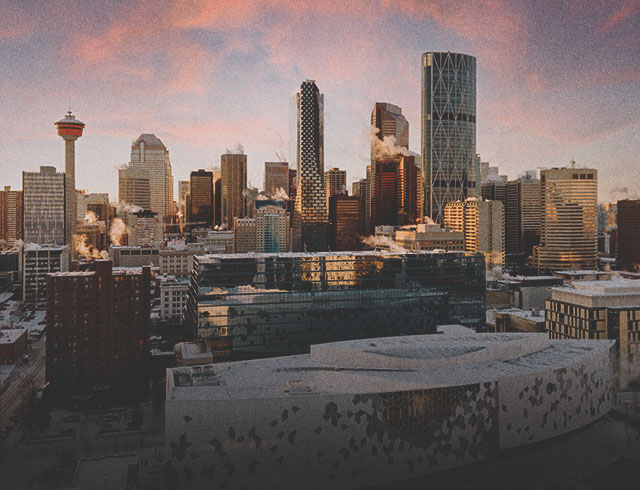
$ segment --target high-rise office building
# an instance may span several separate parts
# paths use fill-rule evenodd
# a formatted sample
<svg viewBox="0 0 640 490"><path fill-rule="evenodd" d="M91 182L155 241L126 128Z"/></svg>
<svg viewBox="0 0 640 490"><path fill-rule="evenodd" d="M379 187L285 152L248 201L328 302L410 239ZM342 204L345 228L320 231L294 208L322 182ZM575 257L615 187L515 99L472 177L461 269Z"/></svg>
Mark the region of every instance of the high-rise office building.
<svg viewBox="0 0 640 490"><path fill-rule="evenodd" d="M173 213L173 179L168 148L153 134L142 134L132 144L130 162L125 168L119 170L119 201L139 206L146 210L150 210L157 213L166 222Z"/></svg>
<svg viewBox="0 0 640 490"><path fill-rule="evenodd" d="M47 166L41 166L39 172L23 172L23 240L27 243L36 243L42 245L66 245L65 224L65 174L57 172L55 167Z"/></svg>
<svg viewBox="0 0 640 490"><path fill-rule="evenodd" d="M409 124L402 112L401 108L392 104L377 102L374 106L371 116L372 137L371 144L371 189L370 187L367 221L371 230L377 225L397 225L398 196L398 169L400 160L404 153L408 154L409 136Z"/></svg>
<svg viewBox="0 0 640 490"><path fill-rule="evenodd" d="M363 249L361 238L365 235L365 218L364 199L359 196L335 195L329 199L330 250L335 251L355 251Z"/></svg>
<svg viewBox="0 0 640 490"><path fill-rule="evenodd" d="M296 95L297 112L298 183L297 187L293 221L294 237L293 249L299 251L326 251L328 247L328 217L324 177L323 110L323 96L313 80L307 80L302 83L300 92Z"/></svg>
<svg viewBox="0 0 640 490"><path fill-rule="evenodd" d="M145 267L141 270L113 271L111 260L95 260L95 272L51 273L47 278L47 290L46 311L47 335L45 377L53 392L60 395L68 395L89 392L96 388L108 388L114 392L145 392L148 388L148 373L150 357L150 313L151 301L150 290L151 278L150 267Z"/></svg>
<svg viewBox="0 0 640 490"><path fill-rule="evenodd" d="M75 118L70 110L65 117L55 123L57 130L57 134L65 140L65 243L70 247L73 243L73 236L76 231L77 213L76 208L77 204L75 180L75 141L82 136L85 124Z"/></svg>
<svg viewBox="0 0 640 490"><path fill-rule="evenodd" d="M540 228L540 181L533 178L524 177L507 183L506 191L505 218L505 252L509 261L509 255L521 254L525 257L532 256L533 247L539 244Z"/></svg>
<svg viewBox="0 0 640 490"><path fill-rule="evenodd" d="M85 218L89 210L88 206L92 204L109 205L109 197L108 193L88 193L82 190L77 190L76 197L77 206L76 211L76 217L77 221L83 221Z"/></svg>
<svg viewBox="0 0 640 490"><path fill-rule="evenodd" d="M221 198L222 204L222 222L226 225L228 229L233 229L234 223L234 218L244 218L246 215L246 203L244 194L247 187L247 156L242 153L231 153L227 152L221 156L221 186L222 194Z"/></svg>
<svg viewBox="0 0 640 490"><path fill-rule="evenodd" d="M58 272L65 272L69 270L69 254L66 245L56 246L41 246L35 243L27 243L23 250L22 271L23 293L23 302L38 305L44 303L46 298L46 278L49 273Z"/></svg>
<svg viewBox="0 0 640 490"><path fill-rule="evenodd" d="M396 225L403 225L414 224L420 215L418 196L418 191L420 184L420 173L413 156L403 155L400 159L397 171L397 198L396 203L397 207L396 216Z"/></svg>
<svg viewBox="0 0 640 490"><path fill-rule="evenodd" d="M214 224L214 217L215 213L214 206L214 196L213 171L200 170L191 172L190 177L190 206L187 213L188 221L193 226L212 228Z"/></svg>
<svg viewBox="0 0 640 490"><path fill-rule="evenodd" d="M367 183L366 178L352 182L352 190L351 192L352 196L358 196L364 198L364 197L366 193L366 187Z"/></svg>
<svg viewBox="0 0 640 490"><path fill-rule="evenodd" d="M256 245L256 251L259 253L274 253L290 251L290 220L285 209L278 206L265 206L256 209L256 237L255 241Z"/></svg>
<svg viewBox="0 0 640 490"><path fill-rule="evenodd" d="M541 209L540 246L534 248L534 259L539 272L545 271L587 269L596 269L597 241L597 169L576 168L573 164L571 168L557 168L542 170L540 174L541 192Z"/></svg>
<svg viewBox="0 0 640 490"><path fill-rule="evenodd" d="M632 200L626 199L617 202L617 251L616 264L620 269L633 270L637 270L640 265L640 200Z"/></svg>
<svg viewBox="0 0 640 490"><path fill-rule="evenodd" d="M266 195L270 197L278 196L283 197L282 193L289 195L289 167L288 162L265 162L263 190Z"/></svg>
<svg viewBox="0 0 640 490"><path fill-rule="evenodd" d="M339 194L347 194L346 180L347 182L346 171L333 167L324 173L325 190L327 198L327 210L329 205L329 198Z"/></svg>
<svg viewBox="0 0 640 490"><path fill-rule="evenodd" d="M427 52L422 55L422 105L421 122L422 126L421 145L422 169L425 205L425 214L441 224L444 219L444 206L451 201L463 201L468 197L469 177L476 162L476 58L468 55L448 52Z"/></svg>
<svg viewBox="0 0 640 490"><path fill-rule="evenodd" d="M190 192L190 187L189 189L190 181L178 181L178 201L177 203L178 207L178 211L182 216L185 222L187 220L187 197Z"/></svg>
<svg viewBox="0 0 640 490"><path fill-rule="evenodd" d="M223 222L222 217L222 181L220 173L214 173L214 224L219 227Z"/></svg>
<svg viewBox="0 0 640 490"><path fill-rule="evenodd" d="M470 198L464 201L453 201L446 204L444 210L444 225L452 231L464 233L465 250L475 252L481 252L485 257L486 270L490 271L496 267L504 267L505 262L504 241L504 205L498 201L487 201Z"/></svg>
<svg viewBox="0 0 640 490"><path fill-rule="evenodd" d="M3 191L0 191L0 249L4 246L9 247L13 247L17 240L22 240L23 202L23 191L12 191L10 186L5 186Z"/></svg>
<svg viewBox="0 0 640 490"><path fill-rule="evenodd" d="M295 169L289 168L289 180L288 195L289 199L295 201L297 185L297 169Z"/></svg>
<svg viewBox="0 0 640 490"><path fill-rule="evenodd" d="M233 228L234 232L234 247L236 253L256 252L256 218L246 218L234 218Z"/></svg>
<svg viewBox="0 0 640 490"><path fill-rule="evenodd" d="M132 213L128 213L126 217L127 221L128 243L129 246L143 246L158 245L162 243L163 237L163 225L160 217L155 212L147 210L144 210Z"/></svg>

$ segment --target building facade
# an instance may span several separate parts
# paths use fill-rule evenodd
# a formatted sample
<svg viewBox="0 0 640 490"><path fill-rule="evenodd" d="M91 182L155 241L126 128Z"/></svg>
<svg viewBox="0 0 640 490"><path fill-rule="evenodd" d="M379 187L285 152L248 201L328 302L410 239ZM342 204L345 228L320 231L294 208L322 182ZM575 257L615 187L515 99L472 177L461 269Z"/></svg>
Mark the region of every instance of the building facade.
<svg viewBox="0 0 640 490"><path fill-rule="evenodd" d="M597 241L597 170L572 167L541 170L541 213L540 246L534 249L534 259L539 272L543 271L596 269Z"/></svg>
<svg viewBox="0 0 640 490"><path fill-rule="evenodd" d="M38 306L45 303L46 295L46 280L47 274L57 272L65 272L69 270L69 253L66 246L40 246L36 244L27 244L23 250L22 270L23 298L23 302Z"/></svg>
<svg viewBox="0 0 640 490"><path fill-rule="evenodd" d="M178 278L166 277L161 279L160 286L159 285L161 302L160 309L160 318L165 321L184 321L186 305L188 294L189 280L186 278Z"/></svg>
<svg viewBox="0 0 640 490"><path fill-rule="evenodd" d="M291 249L291 234L290 219L285 209L278 206L266 206L256 209L256 236L255 240L257 253L268 253L289 252Z"/></svg>
<svg viewBox="0 0 640 490"><path fill-rule="evenodd" d="M613 341L552 341L543 334L476 334L456 325L439 328L440 334L393 338L373 338L312 346L310 355L169 369L165 409L166 476L169 487L178 489L275 488L333 489L426 487L427 475L498 457L504 451L551 440L592 424L604 417L613 406L615 380L610 357ZM451 474L441 477L438 481L451 480Z"/></svg>
<svg viewBox="0 0 640 490"><path fill-rule="evenodd" d="M422 99L421 122L422 126L421 147L424 207L425 213L438 223L444 223L444 207L448 201L463 201L468 197L468 187L475 187L475 183L471 184L469 176L476 161L476 58L468 55L448 52L427 52L422 55Z"/></svg>
<svg viewBox="0 0 640 490"><path fill-rule="evenodd" d="M133 212L126 215L128 239L128 245L133 246L144 246L161 245L163 238L163 227L162 218L155 212L147 210Z"/></svg>
<svg viewBox="0 0 640 490"><path fill-rule="evenodd" d="M47 278L47 335L45 376L52 392L63 396L79 394L107 388L113 392L148 392L148 374L150 355L150 291L151 273L149 267L143 267L141 271L113 271L111 260L95 260L95 271L50 274Z"/></svg>
<svg viewBox="0 0 640 490"><path fill-rule="evenodd" d="M533 247L540 243L540 205L541 201L540 186L540 180L523 178L507 182L505 208L505 252L507 256L519 254L529 258L533 252Z"/></svg>
<svg viewBox="0 0 640 490"><path fill-rule="evenodd" d="M34 243L42 245L65 245L65 175L56 171L55 167L41 166L39 172L23 172L23 239L25 243Z"/></svg>
<svg viewBox="0 0 640 490"><path fill-rule="evenodd" d="M340 194L347 194L347 175L345 170L341 170L337 168L333 167L324 173L324 181L327 200L327 209L329 209L329 199L334 196Z"/></svg>
<svg viewBox="0 0 640 490"><path fill-rule="evenodd" d="M0 191L0 248L5 247L11 248L15 245L17 240L22 240L23 236L23 231L22 227L23 219L23 191L12 191L10 186L5 186L3 191Z"/></svg>
<svg viewBox="0 0 640 490"><path fill-rule="evenodd" d="M629 270L637 270L640 263L640 200L630 200L621 200L617 202L617 251L616 264L618 268Z"/></svg>
<svg viewBox="0 0 640 490"><path fill-rule="evenodd" d="M229 229L233 229L234 223L234 218L244 218L246 215L246 205L244 193L247 188L247 158L246 154L226 153L221 156L221 185L222 223Z"/></svg>
<svg viewBox="0 0 640 490"><path fill-rule="evenodd" d="M187 214L187 221L192 226L197 226L213 228L215 219L213 172L200 169L201 170L191 172L190 177L190 205Z"/></svg>
<svg viewBox="0 0 640 490"><path fill-rule="evenodd" d="M126 246L111 246L109 249L109 257L113 263L113 267L131 267L154 266L159 266L159 255L160 249L156 247Z"/></svg>
<svg viewBox="0 0 640 490"><path fill-rule="evenodd" d="M256 218L235 218L233 227L234 233L234 247L235 253L239 253L256 252Z"/></svg>
<svg viewBox="0 0 640 490"><path fill-rule="evenodd" d="M363 250L362 239L365 235L365 203L363 198L359 196L335 195L329 199L330 250L335 251L354 251Z"/></svg>
<svg viewBox="0 0 640 490"><path fill-rule="evenodd" d="M299 251L326 251L328 247L328 215L326 195L324 183L324 125L323 109L324 105L323 96L313 80L307 80L302 83L300 92L296 95L297 109L297 140L298 164L296 198L293 219L293 249Z"/></svg>
<svg viewBox="0 0 640 490"><path fill-rule="evenodd" d="M288 162L265 162L264 176L263 189L265 194L270 197L279 196L282 198L282 192L289 196L289 166Z"/></svg>
<svg viewBox="0 0 640 490"><path fill-rule="evenodd" d="M444 222L446 227L455 232L463 232L466 251L480 252L484 255L487 271L491 271L496 267L503 268L505 263L504 242L504 205L498 201L487 201L470 198L462 202L450 202L445 205L444 212Z"/></svg>
<svg viewBox="0 0 640 490"><path fill-rule="evenodd" d="M570 286L552 288L552 297L546 301L545 322L550 339L616 339L619 352L619 377L620 387L624 389L632 382L640 383L640 282L634 279L618 279L591 281L575 281Z"/></svg>
<svg viewBox="0 0 640 490"><path fill-rule="evenodd" d="M433 332L437 324L460 323L480 326L484 324L485 286L484 260L481 255L462 252L454 253L395 253L366 252L349 252L209 255L194 256L194 268L191 279L187 321L196 335L207 342L215 349L221 345L237 354L271 353L276 354L306 352L313 343L356 338L416 334Z"/></svg>
<svg viewBox="0 0 640 490"><path fill-rule="evenodd" d="M130 162L125 168L119 170L119 201L139 206L146 210L156 212L163 222L173 214L173 179L168 148L153 134L141 134L132 144Z"/></svg>
<svg viewBox="0 0 640 490"><path fill-rule="evenodd" d="M416 224L418 225L405 226L400 228L395 231L395 242L400 246L409 251L428 251L433 250L454 251L465 251L464 231L452 231L437 224Z"/></svg>

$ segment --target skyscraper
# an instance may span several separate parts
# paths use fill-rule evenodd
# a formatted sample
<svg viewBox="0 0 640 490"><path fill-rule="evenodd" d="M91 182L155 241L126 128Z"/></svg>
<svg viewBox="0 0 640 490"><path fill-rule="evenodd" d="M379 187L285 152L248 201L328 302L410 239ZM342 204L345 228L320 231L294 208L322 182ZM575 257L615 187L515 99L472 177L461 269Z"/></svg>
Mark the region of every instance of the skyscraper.
<svg viewBox="0 0 640 490"><path fill-rule="evenodd" d="M618 241L616 264L618 268L630 270L636 270L640 264L640 200L632 200L626 199L617 201L617 219Z"/></svg>
<svg viewBox="0 0 640 490"><path fill-rule="evenodd" d="M369 228L370 234L376 225L397 225L398 195L398 171L401 158L404 154L408 155L409 135L409 125L400 107L387 103L377 102L372 110L371 119L372 136L371 141L371 189L368 197L369 201L367 208L367 221Z"/></svg>
<svg viewBox="0 0 640 490"><path fill-rule="evenodd" d="M396 214L396 225L405 225L414 224L419 216L418 190L420 183L420 173L413 156L403 155L400 159L397 171L397 198L396 203L397 207Z"/></svg>
<svg viewBox="0 0 640 490"><path fill-rule="evenodd" d="M265 162L263 189L264 193L269 197L273 197L276 193L280 194L283 192L289 195L289 166L287 162Z"/></svg>
<svg viewBox="0 0 640 490"><path fill-rule="evenodd" d="M55 167L47 166L41 166L39 172L23 172L23 240L27 243L36 243L42 245L66 245L65 222L65 191L66 185L64 173L58 173ZM74 201L76 196L74 191Z"/></svg>
<svg viewBox="0 0 640 490"><path fill-rule="evenodd" d="M125 168L119 170L119 201L136 205L155 212L165 221L170 217L173 211L173 179L168 148L153 134L142 134L132 144L130 162Z"/></svg>
<svg viewBox="0 0 640 490"><path fill-rule="evenodd" d="M232 153L228 152L220 156L221 158L222 221L227 227L227 229L233 229L234 225L234 218L244 218L246 214L246 205L244 193L247 188L247 156L243 153Z"/></svg>
<svg viewBox="0 0 640 490"><path fill-rule="evenodd" d="M22 240L23 200L23 191L12 191L10 186L5 186L3 191L0 191L0 242L4 242L0 246L0 249L4 245L12 248L17 240Z"/></svg>
<svg viewBox="0 0 640 490"><path fill-rule="evenodd" d="M365 231L364 200L361 196L336 195L329 198L330 245L331 251L351 251L362 250L363 247L361 239Z"/></svg>
<svg viewBox="0 0 640 490"><path fill-rule="evenodd" d="M74 117L70 110L67 115L62 119L55 123L57 130L57 134L65 140L65 241L68 246L73 245L73 236L76 230L77 214L76 208L77 206L75 180L75 141L82 136L85 124Z"/></svg>
<svg viewBox="0 0 640 490"><path fill-rule="evenodd" d="M505 251L509 262L509 255L522 254L525 258L531 256L534 246L539 244L540 228L540 181L533 178L524 177L507 183L507 187L505 211Z"/></svg>
<svg viewBox="0 0 640 490"><path fill-rule="evenodd" d="M539 272L546 271L584 269L595 269L597 249L597 170L573 167L569 168L557 168L542 170L540 175L541 195L540 247L534 247L534 256Z"/></svg>
<svg viewBox="0 0 640 490"><path fill-rule="evenodd" d="M186 217L187 215L187 206L186 204L187 200L187 196L190 192L189 184L190 186L190 181L178 181L178 212L181 213L184 220L187 221Z"/></svg>
<svg viewBox="0 0 640 490"><path fill-rule="evenodd" d="M303 251L326 251L328 246L328 217L326 196L324 184L323 131L323 96L313 80L306 80L301 84L301 89L296 98L297 104L298 182L294 212L294 250Z"/></svg>
<svg viewBox="0 0 640 490"><path fill-rule="evenodd" d="M443 211L446 203L452 201L464 201L468 196L469 178L476 160L476 59L472 56L448 52L427 52L422 55L422 112L421 116L422 130L421 140L422 172L424 185L425 213L441 224L444 218Z"/></svg>
<svg viewBox="0 0 640 490"><path fill-rule="evenodd" d="M188 211L188 220L194 227L197 222L198 226L212 228L214 223L214 197L213 172L201 169L190 173L190 208Z"/></svg>
<svg viewBox="0 0 640 490"><path fill-rule="evenodd" d="M290 251L290 225L288 216L285 209L278 206L264 206L256 210L256 251L259 253L274 253Z"/></svg>
<svg viewBox="0 0 640 490"><path fill-rule="evenodd" d="M346 171L333 167L324 173L325 185L325 190L327 197L327 210L329 205L329 198L339 194L345 193L347 192L346 183Z"/></svg>
<svg viewBox="0 0 640 490"><path fill-rule="evenodd" d="M452 231L464 233L465 251L480 252L485 256L486 271L490 271L495 267L504 267L505 258L504 247L504 205L499 201L487 201L470 198L464 201L452 201L446 204L444 210L444 225Z"/></svg>

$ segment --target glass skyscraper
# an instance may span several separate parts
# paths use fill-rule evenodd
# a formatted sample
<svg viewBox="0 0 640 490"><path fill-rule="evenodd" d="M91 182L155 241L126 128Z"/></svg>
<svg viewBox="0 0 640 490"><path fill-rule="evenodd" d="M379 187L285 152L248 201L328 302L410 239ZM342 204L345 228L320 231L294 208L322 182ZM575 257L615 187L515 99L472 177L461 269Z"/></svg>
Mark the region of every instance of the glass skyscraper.
<svg viewBox="0 0 640 490"><path fill-rule="evenodd" d="M421 144L424 206L425 214L439 223L443 223L445 203L452 201L464 201L467 197L476 154L476 58L468 55L448 52L427 52L422 55L422 140Z"/></svg>

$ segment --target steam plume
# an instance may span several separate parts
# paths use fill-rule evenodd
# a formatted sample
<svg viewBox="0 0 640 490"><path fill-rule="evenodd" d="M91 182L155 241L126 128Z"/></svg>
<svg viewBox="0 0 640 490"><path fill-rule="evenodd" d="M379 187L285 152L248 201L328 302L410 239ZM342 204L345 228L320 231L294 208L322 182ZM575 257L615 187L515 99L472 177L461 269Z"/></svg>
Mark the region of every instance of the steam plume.
<svg viewBox="0 0 640 490"><path fill-rule="evenodd" d="M372 126L371 131L371 139L373 152L376 160L389 160L401 156L414 156L416 155L407 149L398 145L395 136L386 136L381 139L377 136L381 129Z"/></svg>
<svg viewBox="0 0 640 490"><path fill-rule="evenodd" d="M288 200L289 198L284 188L279 187L274 190L274 192L271 198L278 200Z"/></svg>
<svg viewBox="0 0 640 490"><path fill-rule="evenodd" d="M407 252L407 250L396 243L395 241L388 237L384 236L378 236L372 235L370 236L361 238L362 243L374 249L379 247L381 248L388 249L392 252L396 252L401 253Z"/></svg>
<svg viewBox="0 0 640 490"><path fill-rule="evenodd" d="M244 147L240 143L236 143L232 150L226 149L226 153L229 154L244 154Z"/></svg>
<svg viewBox="0 0 640 490"><path fill-rule="evenodd" d="M110 237L112 244L116 246L120 246L122 242L122 238L126 231L126 226L123 220L119 218L115 218L112 223L110 231Z"/></svg>
<svg viewBox="0 0 640 490"><path fill-rule="evenodd" d="M92 224L97 222L97 217L95 213L91 211L88 211L85 216L84 218L84 222L88 224Z"/></svg>
<svg viewBox="0 0 640 490"><path fill-rule="evenodd" d="M75 249L78 254L83 256L88 259L108 259L108 255L106 251L101 251L89 246L86 242L88 238L86 234L77 234L73 236L74 246Z"/></svg>

